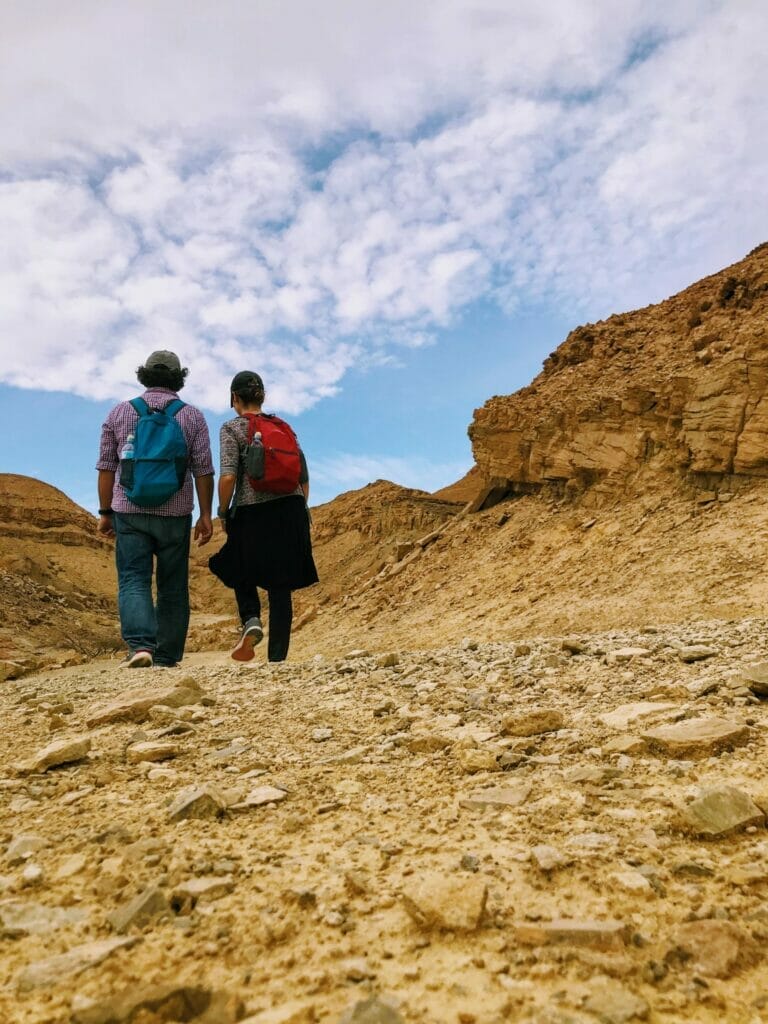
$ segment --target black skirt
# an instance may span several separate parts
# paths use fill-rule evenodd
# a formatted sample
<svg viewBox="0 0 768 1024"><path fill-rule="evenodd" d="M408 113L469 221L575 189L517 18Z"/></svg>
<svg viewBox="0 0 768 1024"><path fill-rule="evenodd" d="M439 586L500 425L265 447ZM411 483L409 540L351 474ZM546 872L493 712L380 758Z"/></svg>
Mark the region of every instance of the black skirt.
<svg viewBox="0 0 768 1024"><path fill-rule="evenodd" d="M319 581L312 554L308 512L304 498L298 494L238 507L235 515L229 522L226 542L220 551L209 559L209 569L229 588L249 587L302 589Z"/></svg>

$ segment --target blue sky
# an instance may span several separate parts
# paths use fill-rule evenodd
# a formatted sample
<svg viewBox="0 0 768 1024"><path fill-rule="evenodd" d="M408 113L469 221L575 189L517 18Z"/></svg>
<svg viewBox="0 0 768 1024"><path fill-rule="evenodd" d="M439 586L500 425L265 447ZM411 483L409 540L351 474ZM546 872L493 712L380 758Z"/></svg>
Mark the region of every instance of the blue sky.
<svg viewBox="0 0 768 1024"><path fill-rule="evenodd" d="M173 348L192 370L184 397L205 407L214 434L227 410L227 382L241 368L260 371L273 408L294 422L310 457L315 502L381 477L432 490L458 478L472 463L466 432L474 408L494 393L508 393L530 381L543 359L576 324L656 301L735 260L768 237L764 184L768 154L766 39L768 8L758 1L543 0L536 6L493 0L358 2L234 2L44 0L30 5L3 5L0 21L0 470L38 475L93 508L93 465L99 424L113 400L135 394L134 369L154 348Z"/></svg>

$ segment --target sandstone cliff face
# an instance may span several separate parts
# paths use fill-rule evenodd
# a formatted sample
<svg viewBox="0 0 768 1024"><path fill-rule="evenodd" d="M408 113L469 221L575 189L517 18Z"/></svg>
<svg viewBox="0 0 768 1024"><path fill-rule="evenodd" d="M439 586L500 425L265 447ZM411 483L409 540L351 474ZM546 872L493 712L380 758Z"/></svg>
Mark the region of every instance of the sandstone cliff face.
<svg viewBox="0 0 768 1024"><path fill-rule="evenodd" d="M478 468L488 483L502 490L534 491L547 482L573 496L590 489L616 491L645 469L678 474L686 482L709 488L734 489L753 476L768 476L768 242L733 266L698 283L658 305L577 328L545 362L543 371L530 385L510 396L492 398L476 413L469 431Z"/></svg>
<svg viewBox="0 0 768 1024"><path fill-rule="evenodd" d="M111 543L96 535L95 519L56 488L29 477L0 473L0 675L17 675L44 664L71 661L116 645L119 638L115 623L115 585L114 556Z"/></svg>

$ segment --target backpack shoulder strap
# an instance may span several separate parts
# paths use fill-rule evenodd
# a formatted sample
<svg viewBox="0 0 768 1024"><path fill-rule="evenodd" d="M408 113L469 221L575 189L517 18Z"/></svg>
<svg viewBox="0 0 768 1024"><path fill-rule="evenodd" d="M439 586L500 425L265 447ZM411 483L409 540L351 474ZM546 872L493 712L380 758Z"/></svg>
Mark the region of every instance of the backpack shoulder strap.
<svg viewBox="0 0 768 1024"><path fill-rule="evenodd" d="M163 412L170 416L174 417L185 407L186 403L177 398L178 399L173 399L163 408Z"/></svg>
<svg viewBox="0 0 768 1024"><path fill-rule="evenodd" d="M130 404L135 410L140 418L151 415L151 410L143 398L139 397L130 400Z"/></svg>
<svg viewBox="0 0 768 1024"><path fill-rule="evenodd" d="M258 428L258 422L264 414L250 413L247 412L242 415L247 421L248 426L246 443L250 445Z"/></svg>

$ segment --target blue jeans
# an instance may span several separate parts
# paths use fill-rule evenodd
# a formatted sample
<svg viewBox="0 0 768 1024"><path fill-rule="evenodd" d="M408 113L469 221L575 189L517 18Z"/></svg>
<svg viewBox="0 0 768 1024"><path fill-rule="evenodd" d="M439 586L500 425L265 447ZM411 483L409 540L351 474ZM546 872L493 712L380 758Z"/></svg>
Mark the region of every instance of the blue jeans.
<svg viewBox="0 0 768 1024"><path fill-rule="evenodd" d="M191 516L167 516L115 513L113 518L116 537L116 559L118 578L118 602L122 636L130 651L145 650L152 652L156 664L171 665L182 660L189 621L189 591L188 586ZM156 559L156 606L152 594L153 559Z"/></svg>

